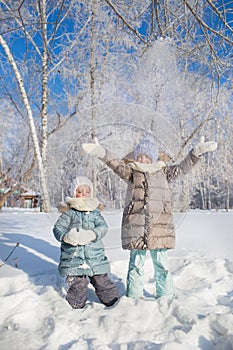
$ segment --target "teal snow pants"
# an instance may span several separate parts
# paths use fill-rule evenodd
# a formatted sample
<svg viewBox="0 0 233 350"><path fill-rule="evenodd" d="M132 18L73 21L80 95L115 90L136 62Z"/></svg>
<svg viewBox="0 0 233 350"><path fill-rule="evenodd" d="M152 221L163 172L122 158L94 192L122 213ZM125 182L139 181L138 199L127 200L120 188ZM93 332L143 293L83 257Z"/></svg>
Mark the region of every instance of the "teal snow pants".
<svg viewBox="0 0 233 350"><path fill-rule="evenodd" d="M156 250L149 250L152 259L154 270L154 277L156 285L156 296L159 297L163 296L174 297L174 291L172 278L169 271L168 258L167 253L167 249L158 249ZM128 270L127 281L127 289L126 296L133 298L139 298L143 296L144 272L144 266L146 255L147 250L130 250L130 258Z"/></svg>

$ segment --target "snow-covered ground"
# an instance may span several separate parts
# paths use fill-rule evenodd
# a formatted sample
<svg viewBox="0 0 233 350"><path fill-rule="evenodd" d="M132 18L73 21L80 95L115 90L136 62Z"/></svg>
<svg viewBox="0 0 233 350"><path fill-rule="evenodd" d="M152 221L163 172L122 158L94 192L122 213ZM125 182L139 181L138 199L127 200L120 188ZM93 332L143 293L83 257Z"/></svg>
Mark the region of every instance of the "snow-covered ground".
<svg viewBox="0 0 233 350"><path fill-rule="evenodd" d="M99 303L90 284L89 286L88 305L82 310L72 310L64 298L66 286L56 270L59 259L59 244L53 236L52 227L59 213L45 214L32 211L5 209L0 215L0 256L1 260L0 279L0 350L69 350L188 350L198 349L207 350L233 350L233 213L192 211L185 214L175 214L177 233L177 248L169 253L170 265L177 296L172 300L151 298L155 290L152 265L148 254L145 267L145 292L146 300L133 300L124 296L128 259L128 253L120 248L120 228L121 212L104 211L109 225L109 231L105 240L106 254L111 261L112 277L119 289L121 296L119 303L110 309ZM19 245L3 264L17 242Z"/></svg>

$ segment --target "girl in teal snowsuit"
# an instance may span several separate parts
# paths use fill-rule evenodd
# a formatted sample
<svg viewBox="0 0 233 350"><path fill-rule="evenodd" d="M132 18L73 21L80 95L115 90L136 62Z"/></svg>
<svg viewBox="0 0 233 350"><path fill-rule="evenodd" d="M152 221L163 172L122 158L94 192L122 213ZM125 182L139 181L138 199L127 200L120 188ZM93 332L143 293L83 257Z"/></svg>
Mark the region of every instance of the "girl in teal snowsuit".
<svg viewBox="0 0 233 350"><path fill-rule="evenodd" d="M87 287L88 285L87 276L93 285L96 293L101 302L107 306L111 306L118 300L119 296L118 292L115 286L108 276L110 269L110 264L105 254L102 239L106 234L108 229L107 225L99 209L99 201L93 197L93 187L91 181L85 177L78 177L73 184L73 189L72 193L74 197L66 199L67 207L54 225L53 232L56 239L61 242L61 251L59 267L58 268L61 275L66 278L69 288L67 292L66 299L73 308L83 308L87 300Z"/></svg>

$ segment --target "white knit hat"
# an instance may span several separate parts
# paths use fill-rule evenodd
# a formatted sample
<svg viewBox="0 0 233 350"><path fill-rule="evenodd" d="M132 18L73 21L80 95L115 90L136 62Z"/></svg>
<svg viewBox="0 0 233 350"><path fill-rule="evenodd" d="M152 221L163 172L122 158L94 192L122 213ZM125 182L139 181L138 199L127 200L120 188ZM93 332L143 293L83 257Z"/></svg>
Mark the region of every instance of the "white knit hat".
<svg viewBox="0 0 233 350"><path fill-rule="evenodd" d="M152 163L156 162L158 158L158 148L154 141L151 137L147 136L145 136L138 144L135 149L134 154L134 158L137 159L138 155L143 154L147 155L152 161Z"/></svg>
<svg viewBox="0 0 233 350"><path fill-rule="evenodd" d="M74 180L71 185L71 189L70 192L71 196L75 198L76 196L76 189L81 185L85 185L89 186L89 187L91 191L91 199L93 196L93 185L91 181L88 177L84 176L80 176L75 179Z"/></svg>

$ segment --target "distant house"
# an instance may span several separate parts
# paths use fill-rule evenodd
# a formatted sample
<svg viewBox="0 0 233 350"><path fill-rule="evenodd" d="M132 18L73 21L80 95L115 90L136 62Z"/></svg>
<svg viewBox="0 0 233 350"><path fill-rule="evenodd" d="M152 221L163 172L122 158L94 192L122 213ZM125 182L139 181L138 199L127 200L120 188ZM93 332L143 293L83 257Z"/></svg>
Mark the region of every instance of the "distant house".
<svg viewBox="0 0 233 350"><path fill-rule="evenodd" d="M15 208L13 207L28 208L36 208L40 206L41 202L41 195L39 192L31 191L32 190L26 191L25 190L22 192L19 190L14 191L12 194L8 196L4 205L5 206ZM0 188L0 196L4 194L7 190L8 189Z"/></svg>
<svg viewBox="0 0 233 350"><path fill-rule="evenodd" d="M21 193L20 196L20 207L23 208L37 208L40 204L41 199L41 195L39 192L31 191L29 189L29 191Z"/></svg>
<svg viewBox="0 0 233 350"><path fill-rule="evenodd" d="M0 171L0 194L1 206L11 207L16 208L14 207L27 208L36 208L41 206L41 194L33 190L29 189L22 184L17 182L15 179Z"/></svg>

